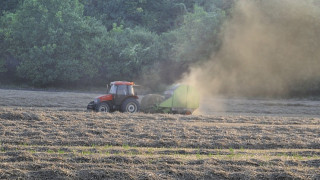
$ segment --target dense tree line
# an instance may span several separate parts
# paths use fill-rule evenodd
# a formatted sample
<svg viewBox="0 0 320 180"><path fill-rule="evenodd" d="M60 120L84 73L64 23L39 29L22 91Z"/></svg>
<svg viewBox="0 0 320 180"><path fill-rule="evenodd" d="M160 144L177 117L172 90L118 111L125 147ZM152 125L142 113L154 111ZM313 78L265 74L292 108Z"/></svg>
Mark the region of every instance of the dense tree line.
<svg viewBox="0 0 320 180"><path fill-rule="evenodd" d="M223 47L220 38L225 27L224 23L228 19L233 19L232 15L235 0L139 0L133 1L121 0L3 0L0 3L0 84L11 84L18 85L22 83L36 87L53 87L96 86L103 86L108 82L116 80L123 80L134 81L140 84L148 86L154 90L174 82L190 69L189 67L206 61ZM290 91L297 94L320 93L320 87L318 77L310 73L311 78L300 77L290 85ZM308 39L316 40L315 36L317 22L314 21L313 31L303 28L293 32L297 37L292 39L302 38L305 45ZM265 11L270 12L269 16L279 20L283 19L279 13L272 13L276 3L268 3L272 6L266 6ZM313 43L315 48L309 48L311 59L318 55L311 50L317 48L317 43ZM318 0L310 0L316 8L320 5ZM313 25L308 20L306 25ZM296 46L301 48L303 43ZM286 57L285 53L278 53ZM289 68L278 71L283 72Z"/></svg>
<svg viewBox="0 0 320 180"><path fill-rule="evenodd" d="M214 0L141 0L135 1L115 0L4 0L0 2L1 17L0 22L0 65L1 81L8 80L12 82L25 82L34 86L63 86L76 84L91 85L104 84L108 81L117 80L132 80L151 83L154 87L164 83L170 83L178 78L185 71L190 64L206 59L220 44L218 36L223 22L234 1Z"/></svg>

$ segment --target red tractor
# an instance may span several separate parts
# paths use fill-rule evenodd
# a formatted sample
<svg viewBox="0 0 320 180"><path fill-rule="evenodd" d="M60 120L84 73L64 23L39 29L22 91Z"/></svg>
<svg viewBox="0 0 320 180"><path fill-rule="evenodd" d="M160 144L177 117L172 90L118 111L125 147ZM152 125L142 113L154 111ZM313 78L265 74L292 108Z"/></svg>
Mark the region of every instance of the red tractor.
<svg viewBox="0 0 320 180"><path fill-rule="evenodd" d="M133 88L134 84L133 82L120 81L110 82L111 87L110 85L109 93L106 95L100 96L95 99L95 100L90 102L87 107L88 110L93 110L99 112L110 112L117 111L135 113L133 112L138 112L140 108L140 105L138 101L137 102L138 97L135 93Z"/></svg>

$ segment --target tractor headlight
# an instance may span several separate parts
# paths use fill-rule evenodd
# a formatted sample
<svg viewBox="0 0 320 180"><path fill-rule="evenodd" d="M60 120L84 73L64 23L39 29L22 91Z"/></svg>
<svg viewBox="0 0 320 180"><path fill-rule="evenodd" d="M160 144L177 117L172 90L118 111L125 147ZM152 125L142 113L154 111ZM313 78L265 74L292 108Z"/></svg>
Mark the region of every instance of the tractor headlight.
<svg viewBox="0 0 320 180"><path fill-rule="evenodd" d="M94 101L95 104L98 104L100 101L100 99L96 98Z"/></svg>

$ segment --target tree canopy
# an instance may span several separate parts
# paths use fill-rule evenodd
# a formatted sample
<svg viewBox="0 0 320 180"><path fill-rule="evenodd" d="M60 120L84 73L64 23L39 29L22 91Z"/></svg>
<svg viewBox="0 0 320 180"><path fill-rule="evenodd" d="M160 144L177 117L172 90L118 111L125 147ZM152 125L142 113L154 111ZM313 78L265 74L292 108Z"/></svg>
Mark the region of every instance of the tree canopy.
<svg viewBox="0 0 320 180"><path fill-rule="evenodd" d="M250 6L240 6L242 1L228 0L139 0L135 1L121 0L2 0L0 4L0 84L10 83L17 86L22 83L35 87L57 87L68 88L76 85L84 87L93 86L103 86L108 82L116 80L125 80L134 81L155 90L175 82L194 69L189 67L209 65L209 76L214 76L210 67L218 67L217 58L226 70L219 69L229 75L229 68L238 65L249 71L248 79L252 78L252 69L248 68L253 62L246 64L248 57L253 57L253 53L260 55L252 61L262 60L263 68L272 67L271 74L283 74L291 71L290 77L298 77L290 86L290 92L320 92L319 78L306 67L303 71L294 69L290 70L283 59L294 55L286 53L288 45L280 46L276 43L263 44L264 41L271 42L278 40L283 40L285 45L290 40L289 45L297 52L304 50L300 58L294 57L288 59L296 59L297 63L308 63L317 68L318 56L317 30L319 9L319 0L297 1L245 1L259 5L264 18L257 20L256 12L250 12ZM276 30L283 26L287 27L280 38L263 38L268 34L276 34L283 31ZM276 61L280 55L281 66L271 66L270 61ZM263 52L252 52L257 48L265 49ZM248 42L256 42L260 45L249 46ZM258 32L265 32L257 37L251 35ZM249 26L240 26L244 24L235 22L248 22ZM244 76L242 69L237 77ZM240 59L246 51L246 58ZM255 72L262 77L262 71ZM304 12L305 16L296 17L300 14ZM230 48L238 44L234 49ZM300 74L309 74L305 76Z"/></svg>
<svg viewBox="0 0 320 180"><path fill-rule="evenodd" d="M93 18L83 16L83 5L76 0L68 0L64 1L56 0L52 0L48 1L44 0L25 0L23 4L17 9L15 13L7 13L2 18L4 26L3 31L5 41L8 47L7 52L17 58L19 62L17 69L17 75L22 78L26 79L35 85L45 85L57 82L70 82L78 80L86 76L93 77L97 72L97 59L94 50L99 40L106 31L105 27Z"/></svg>
<svg viewBox="0 0 320 180"><path fill-rule="evenodd" d="M171 83L187 69L188 65L207 58L211 52L219 47L219 40L218 35L223 21L226 17L225 13L231 8L231 1L226 5L225 1L219 0L163 0L159 1L153 0L142 0L136 1L114 0L109 1L97 0L5 0L1 2L0 37L0 72L2 77L9 77L14 81L23 81L31 85L44 87L57 85L62 86L78 83L89 84L104 84L108 81L119 80L125 80L144 81L156 76L159 83L153 84ZM168 77L172 72L174 77Z"/></svg>

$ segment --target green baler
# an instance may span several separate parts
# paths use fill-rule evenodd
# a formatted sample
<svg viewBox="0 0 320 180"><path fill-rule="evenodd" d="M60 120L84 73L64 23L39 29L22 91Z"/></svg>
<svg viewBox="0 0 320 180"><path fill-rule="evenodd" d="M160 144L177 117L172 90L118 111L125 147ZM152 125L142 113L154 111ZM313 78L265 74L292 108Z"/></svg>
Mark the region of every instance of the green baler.
<svg viewBox="0 0 320 180"><path fill-rule="evenodd" d="M147 95L142 99L141 103L141 107L142 111L146 112L155 113L155 112L162 113L171 113L188 114L192 114L198 107L199 109L199 95L195 88L191 86L187 85L182 85L179 84L171 86L167 91L165 91L163 96L154 94Z"/></svg>

